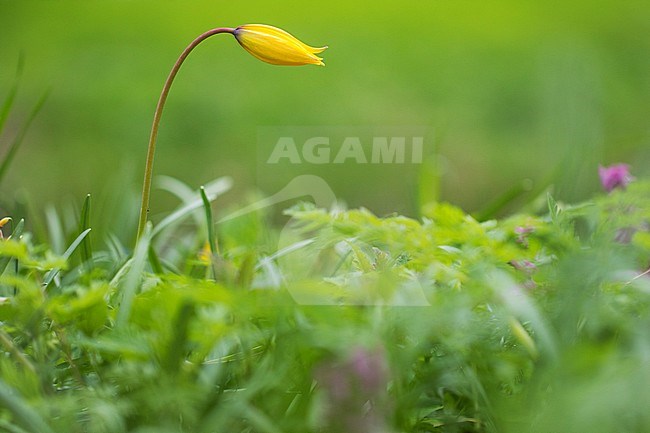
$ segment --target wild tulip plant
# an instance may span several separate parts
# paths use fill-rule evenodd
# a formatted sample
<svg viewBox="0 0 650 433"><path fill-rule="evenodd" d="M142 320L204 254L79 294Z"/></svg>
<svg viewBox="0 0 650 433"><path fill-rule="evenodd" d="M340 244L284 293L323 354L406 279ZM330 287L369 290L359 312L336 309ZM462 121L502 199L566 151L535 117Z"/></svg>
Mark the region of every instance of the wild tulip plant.
<svg viewBox="0 0 650 433"><path fill-rule="evenodd" d="M260 24L248 24L233 28L220 27L210 30L200 35L186 47L174 64L165 82L156 107L148 145L137 235L138 238L143 234L149 213L149 205L155 150L159 126L164 106L173 82L184 61L199 44L210 37L219 34L231 34L244 49L258 59L274 65L299 66L310 64L324 66L323 59L315 55L324 51L327 47L315 48L305 44L287 32L272 26Z"/></svg>

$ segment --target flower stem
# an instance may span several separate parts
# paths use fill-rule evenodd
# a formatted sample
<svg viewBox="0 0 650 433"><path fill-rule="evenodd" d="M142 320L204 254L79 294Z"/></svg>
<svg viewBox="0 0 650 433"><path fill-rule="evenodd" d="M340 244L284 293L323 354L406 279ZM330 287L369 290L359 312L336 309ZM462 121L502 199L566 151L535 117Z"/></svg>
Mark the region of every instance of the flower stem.
<svg viewBox="0 0 650 433"><path fill-rule="evenodd" d="M215 28L200 35L186 47L174 64L165 82L156 107L148 145L142 193L141 207L136 242L143 233L147 220L149 212L149 205L155 148L160 121L164 105L170 90L173 81L184 61L193 49L203 41L211 36L222 33L228 33L233 34L235 29L231 28Z"/></svg>

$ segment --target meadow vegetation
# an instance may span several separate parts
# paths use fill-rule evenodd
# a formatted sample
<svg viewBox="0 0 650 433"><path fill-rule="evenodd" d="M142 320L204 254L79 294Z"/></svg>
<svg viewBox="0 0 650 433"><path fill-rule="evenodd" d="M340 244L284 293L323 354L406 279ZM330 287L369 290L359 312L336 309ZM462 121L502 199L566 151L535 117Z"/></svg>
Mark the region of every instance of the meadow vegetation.
<svg viewBox="0 0 650 433"><path fill-rule="evenodd" d="M576 1L535 5L508 0L491 3L414 2L400 12L380 2L372 7L335 0L294 16L295 4L255 1L245 3L199 2L202 8L176 4L152 8L150 2L0 4L0 56L18 64L0 67L0 366L0 431L12 433L322 432L343 433L642 433L650 430L650 182L647 178L647 20L649 9L621 3ZM208 46L185 65L165 112L156 172L153 176L153 150L171 78L166 82L155 117L140 208L135 188L154 99L168 69L189 38L215 25L213 13L226 25L261 15L317 42L322 35L331 48L309 46L273 28L258 25L218 28L203 36L221 34L218 60ZM408 141L412 165L403 163L389 137L378 137L369 153L359 153L363 140L348 131L375 131L376 125L431 129L435 134ZM289 162L271 167L261 138L287 129L298 133L280 149ZM322 65L323 54L328 68L272 68L234 51L232 37L254 57L275 65ZM633 163L606 165L614 159Z"/></svg>

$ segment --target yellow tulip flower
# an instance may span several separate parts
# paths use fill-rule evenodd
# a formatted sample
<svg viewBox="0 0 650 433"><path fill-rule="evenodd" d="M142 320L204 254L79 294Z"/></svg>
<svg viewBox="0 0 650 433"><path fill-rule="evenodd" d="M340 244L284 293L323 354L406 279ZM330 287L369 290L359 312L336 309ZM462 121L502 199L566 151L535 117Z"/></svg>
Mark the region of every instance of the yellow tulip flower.
<svg viewBox="0 0 650 433"><path fill-rule="evenodd" d="M147 152L137 235L136 242L140 239L145 230L148 218L151 184L153 173L153 163L158 132L162 112L173 81L188 55L202 42L208 38L218 34L232 34L243 48L257 58L265 62L276 65L303 65L312 64L324 66L322 58L316 56L328 47L317 48L306 45L290 34L278 28L260 24L248 24L236 28L224 27L213 28L199 35L184 50L174 64L163 86L154 114Z"/></svg>
<svg viewBox="0 0 650 433"><path fill-rule="evenodd" d="M233 33L236 39L243 48L255 57L265 62L276 65L290 65L294 66L311 64L324 66L323 59L315 55L325 50L327 46L316 48L305 44L287 32L278 28L272 26L260 24L248 24L237 27Z"/></svg>

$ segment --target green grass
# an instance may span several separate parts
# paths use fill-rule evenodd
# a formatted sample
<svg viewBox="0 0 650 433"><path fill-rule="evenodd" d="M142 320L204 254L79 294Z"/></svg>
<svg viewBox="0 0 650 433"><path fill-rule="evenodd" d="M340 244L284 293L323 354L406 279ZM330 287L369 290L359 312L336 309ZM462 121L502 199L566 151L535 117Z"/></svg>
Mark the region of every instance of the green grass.
<svg viewBox="0 0 650 433"><path fill-rule="evenodd" d="M273 227L259 211L217 226L216 234L205 228L213 218L206 205L214 196L214 185L183 199L192 212L176 212L161 230L149 226L132 253L112 237L89 248L88 228L94 229L89 198L85 202L77 224L60 236L70 240L63 255L54 254L28 232L8 232L0 243L0 255L6 266L0 278L0 402L0 430L11 432L304 432L308 431L373 432L644 432L650 427L646 406L650 381L646 365L650 346L650 282L641 272L647 269L650 250L650 182L635 181L628 188L573 206L549 200L550 210L539 215L518 213L499 221L479 222L452 205L434 202L423 207L421 220L397 216L380 218L365 210L325 210L306 203L286 211L292 220L283 227Z"/></svg>

